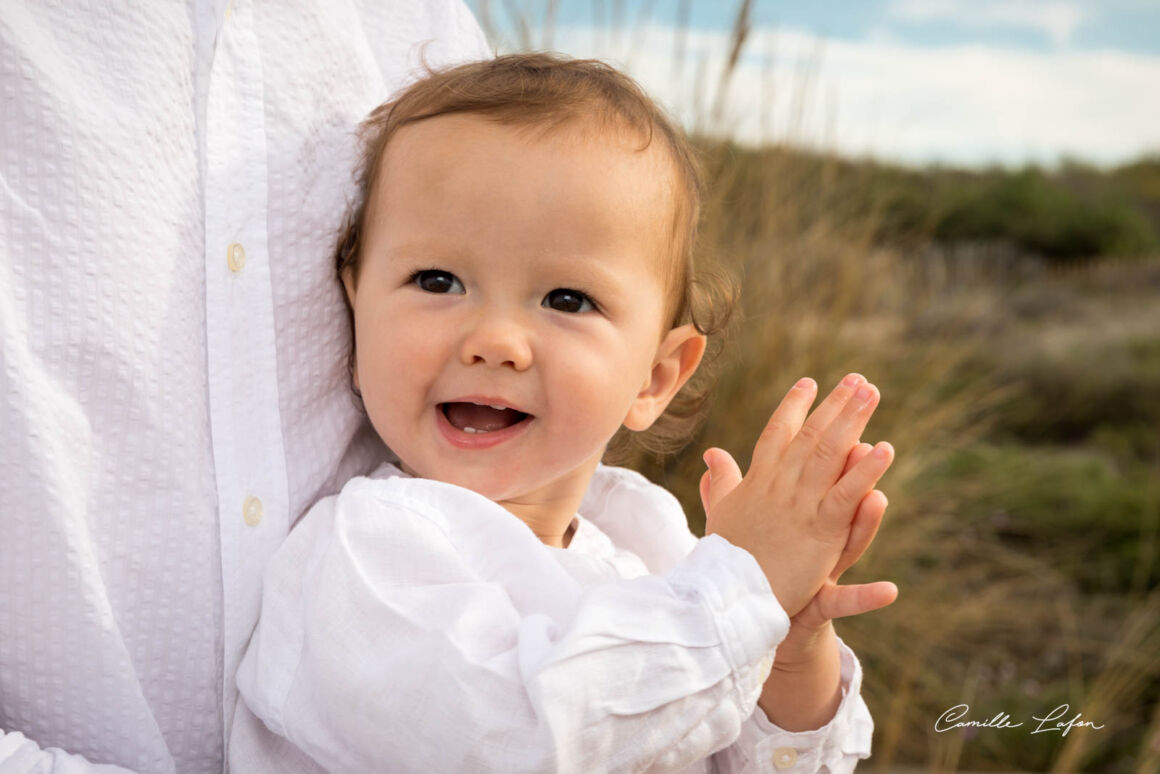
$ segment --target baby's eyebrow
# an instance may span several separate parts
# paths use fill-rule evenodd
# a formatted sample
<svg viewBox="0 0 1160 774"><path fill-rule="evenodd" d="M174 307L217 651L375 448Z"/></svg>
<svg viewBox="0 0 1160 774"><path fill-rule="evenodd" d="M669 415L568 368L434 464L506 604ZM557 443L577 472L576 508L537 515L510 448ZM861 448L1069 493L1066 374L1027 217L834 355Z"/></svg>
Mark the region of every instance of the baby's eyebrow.
<svg viewBox="0 0 1160 774"><path fill-rule="evenodd" d="M553 278L559 278L562 282L578 284L593 292L615 293L625 288L625 279L623 275L613 270L601 260L586 256L561 256L553 258L549 264L547 270Z"/></svg>
<svg viewBox="0 0 1160 774"><path fill-rule="evenodd" d="M399 244L390 243L385 253L386 257L393 260L422 261L426 262L463 259L472 257L470 248L433 240L407 242Z"/></svg>

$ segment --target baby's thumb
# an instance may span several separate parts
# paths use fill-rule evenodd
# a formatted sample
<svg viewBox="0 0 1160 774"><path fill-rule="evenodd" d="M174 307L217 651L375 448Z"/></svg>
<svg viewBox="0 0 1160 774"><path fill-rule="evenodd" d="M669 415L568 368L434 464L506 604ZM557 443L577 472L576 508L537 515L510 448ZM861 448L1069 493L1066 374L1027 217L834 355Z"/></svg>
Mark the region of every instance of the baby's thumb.
<svg viewBox="0 0 1160 774"><path fill-rule="evenodd" d="M700 494L707 517L712 513L718 503L734 489L742 481L742 475L739 467L731 455L725 450L715 447L707 450L702 457L708 469L703 475L700 482Z"/></svg>
<svg viewBox="0 0 1160 774"><path fill-rule="evenodd" d="M898 595L897 586L891 582L881 581L872 583L823 587L819 595L819 612L824 619L831 619L864 614L884 607L894 602Z"/></svg>

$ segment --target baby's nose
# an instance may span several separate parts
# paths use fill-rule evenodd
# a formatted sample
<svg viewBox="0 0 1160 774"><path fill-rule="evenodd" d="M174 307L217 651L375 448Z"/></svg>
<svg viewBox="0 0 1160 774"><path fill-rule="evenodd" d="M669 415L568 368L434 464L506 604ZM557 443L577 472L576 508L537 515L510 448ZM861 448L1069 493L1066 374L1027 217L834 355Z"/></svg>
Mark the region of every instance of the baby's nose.
<svg viewBox="0 0 1160 774"><path fill-rule="evenodd" d="M527 331L513 319L498 317L488 317L479 321L464 339L460 360L466 365L485 364L497 367L510 367L517 371L523 371L530 367L532 360L532 351Z"/></svg>

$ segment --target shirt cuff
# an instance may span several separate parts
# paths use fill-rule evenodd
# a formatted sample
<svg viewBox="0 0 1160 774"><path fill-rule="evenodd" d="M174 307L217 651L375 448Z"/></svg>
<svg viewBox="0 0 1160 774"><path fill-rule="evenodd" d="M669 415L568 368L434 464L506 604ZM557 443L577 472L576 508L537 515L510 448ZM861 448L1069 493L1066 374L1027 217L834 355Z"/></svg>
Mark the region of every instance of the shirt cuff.
<svg viewBox="0 0 1160 774"><path fill-rule="evenodd" d="M772 774L802 774L826 770L833 774L852 771L859 760L870 756L873 721L860 693L862 675L861 666L852 650L838 637L841 668L842 699L831 721L818 729L795 732L786 731L769 721L763 710L757 708L743 725L741 734L735 744L735 749L750 759L753 766L747 770Z"/></svg>
<svg viewBox="0 0 1160 774"><path fill-rule="evenodd" d="M674 589L685 590L698 595L711 610L723 649L735 681L734 698L743 718L752 713L771 668L775 647L787 636L791 621L772 592L764 573L751 554L715 534L700 539L688 557L666 576Z"/></svg>

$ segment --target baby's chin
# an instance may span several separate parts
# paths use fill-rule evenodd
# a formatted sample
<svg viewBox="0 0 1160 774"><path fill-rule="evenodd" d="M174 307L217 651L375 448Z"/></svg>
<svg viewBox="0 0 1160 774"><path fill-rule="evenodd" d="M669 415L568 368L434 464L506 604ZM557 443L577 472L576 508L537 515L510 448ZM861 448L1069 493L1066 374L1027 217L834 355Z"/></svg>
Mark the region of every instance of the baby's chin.
<svg viewBox="0 0 1160 774"><path fill-rule="evenodd" d="M546 476L541 480L531 481L523 480L509 470L499 471L483 469L475 470L460 468L448 471L439 471L415 468L401 458L395 465L412 477L428 479L461 487L472 491L500 505L528 505L554 499L553 495L563 495L574 494L576 489L586 490L592 472L584 466L578 470L568 471L558 476Z"/></svg>
<svg viewBox="0 0 1160 774"><path fill-rule="evenodd" d="M500 479L493 471L470 471L461 469L443 473L436 471L415 469L404 460L399 459L396 465L407 474L413 477L437 481L462 487L494 501L499 502L506 499L517 498L526 493L519 490L528 488L517 486L516 482Z"/></svg>

